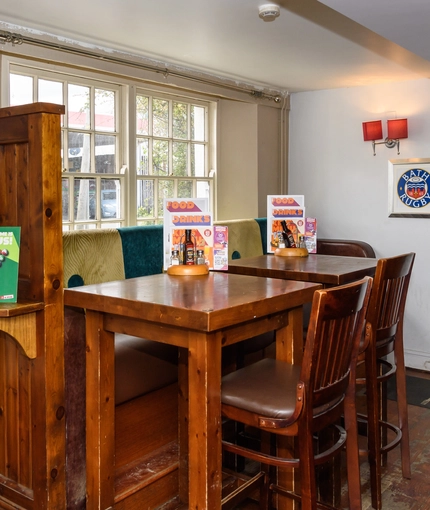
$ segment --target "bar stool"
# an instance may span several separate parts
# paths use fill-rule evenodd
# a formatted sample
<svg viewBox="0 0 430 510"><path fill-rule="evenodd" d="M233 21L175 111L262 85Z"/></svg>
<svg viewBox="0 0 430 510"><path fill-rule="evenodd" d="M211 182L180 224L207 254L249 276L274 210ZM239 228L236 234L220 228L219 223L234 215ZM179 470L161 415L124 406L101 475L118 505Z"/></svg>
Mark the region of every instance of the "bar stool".
<svg viewBox="0 0 430 510"><path fill-rule="evenodd" d="M387 453L400 443L401 453L402 473L405 478L411 478L409 439L408 416L406 393L406 381L403 340L403 325L405 305L415 254L415 252L394 257L379 259L377 266L366 319L369 332L368 341L359 356L359 363L365 361L365 378L357 378L357 385L365 385L367 416L358 415L359 421L364 420L367 426L367 451L360 453L368 456L370 475L372 506L378 510L382 508L382 493L381 486L382 466ZM387 406L386 385L387 379L396 376L397 394L398 426L387 422ZM394 432L395 438L388 442L388 430ZM385 359L391 353L390 360Z"/></svg>
<svg viewBox="0 0 430 510"><path fill-rule="evenodd" d="M223 499L223 510L234 508L246 493L260 485L260 509L270 509L271 494L275 493L301 500L301 510L313 510L317 508L317 492L314 467L334 458L346 444L350 509L361 510L360 475L355 398L356 363L372 282L372 278L366 277L360 281L315 292L302 367L281 361L267 358L222 377L222 416L279 436L297 437L299 458L282 457L254 450L223 440L223 449L261 463L263 467L256 476ZM269 465L279 467L299 467L301 489L299 494L278 485L270 480ZM313 436L330 426L336 431L334 444L316 454ZM345 415L345 428L338 426L341 415Z"/></svg>

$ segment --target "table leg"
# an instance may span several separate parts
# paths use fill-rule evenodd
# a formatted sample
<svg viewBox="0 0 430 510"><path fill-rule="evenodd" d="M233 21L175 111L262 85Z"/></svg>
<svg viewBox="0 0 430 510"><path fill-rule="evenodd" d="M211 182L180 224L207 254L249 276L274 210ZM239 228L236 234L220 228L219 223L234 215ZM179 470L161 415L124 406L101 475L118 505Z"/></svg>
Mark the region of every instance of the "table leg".
<svg viewBox="0 0 430 510"><path fill-rule="evenodd" d="M288 311L288 326L277 331L276 334L276 358L294 364L301 364L303 357L303 310L301 306Z"/></svg>
<svg viewBox="0 0 430 510"><path fill-rule="evenodd" d="M103 330L103 314L87 310L86 318L86 339L87 345L86 368L86 440L87 510L102 510L114 507L114 440L115 436L114 429L115 402L114 393L114 334Z"/></svg>
<svg viewBox="0 0 430 510"><path fill-rule="evenodd" d="M217 509L221 508L221 482L222 478L221 447L221 402L220 398L221 386L221 333L207 334L190 332L188 367L189 395L189 422L188 427L189 449L189 508L202 510Z"/></svg>
<svg viewBox="0 0 430 510"><path fill-rule="evenodd" d="M188 456L189 452L188 443L188 425L189 421L188 398L189 393L188 388L188 350L184 348L179 348L178 373L178 424L179 428L178 432L179 444L179 498L182 504L188 504L188 493L189 489L188 474Z"/></svg>

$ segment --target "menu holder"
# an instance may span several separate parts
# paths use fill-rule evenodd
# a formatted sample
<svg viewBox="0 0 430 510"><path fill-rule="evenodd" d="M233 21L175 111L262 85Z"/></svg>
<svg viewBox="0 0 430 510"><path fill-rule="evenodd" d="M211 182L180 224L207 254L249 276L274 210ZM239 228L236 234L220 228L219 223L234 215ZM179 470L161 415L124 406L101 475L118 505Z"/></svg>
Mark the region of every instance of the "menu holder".
<svg viewBox="0 0 430 510"><path fill-rule="evenodd" d="M177 276L191 276L206 275L210 272L206 264L201 264L199 265L172 265L167 268L167 274Z"/></svg>
<svg viewBox="0 0 430 510"><path fill-rule="evenodd" d="M276 256L289 257L287 256L298 257L307 257L309 254L307 248L276 248L274 255Z"/></svg>

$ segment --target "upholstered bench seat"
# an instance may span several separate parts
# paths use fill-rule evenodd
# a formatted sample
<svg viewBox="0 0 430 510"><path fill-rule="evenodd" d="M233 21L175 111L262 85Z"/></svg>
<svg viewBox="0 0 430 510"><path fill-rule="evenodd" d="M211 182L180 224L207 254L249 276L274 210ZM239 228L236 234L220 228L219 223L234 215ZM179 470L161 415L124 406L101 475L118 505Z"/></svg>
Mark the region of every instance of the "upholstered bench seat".
<svg viewBox="0 0 430 510"><path fill-rule="evenodd" d="M115 401L117 405L155 390L159 389L177 381L178 348L177 347L146 339L122 334L115 334ZM248 358L272 346L275 339L274 332L270 332L224 348L222 354L223 373L225 373L247 363Z"/></svg>
<svg viewBox="0 0 430 510"><path fill-rule="evenodd" d="M178 352L176 347L128 335L115 334L115 403L118 405L134 398L159 389L177 381L178 372L177 363Z"/></svg>

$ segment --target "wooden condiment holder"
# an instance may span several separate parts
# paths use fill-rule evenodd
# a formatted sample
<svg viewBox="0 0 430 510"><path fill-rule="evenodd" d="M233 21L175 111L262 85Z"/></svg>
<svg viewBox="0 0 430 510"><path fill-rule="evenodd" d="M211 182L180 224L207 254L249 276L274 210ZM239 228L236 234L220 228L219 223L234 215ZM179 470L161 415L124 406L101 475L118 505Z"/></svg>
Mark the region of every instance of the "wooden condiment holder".
<svg viewBox="0 0 430 510"><path fill-rule="evenodd" d="M209 272L208 266L206 264L192 265L186 265L180 264L182 265L175 265L169 266L167 270L167 274L171 275L180 276L188 276L207 275Z"/></svg>
<svg viewBox="0 0 430 510"><path fill-rule="evenodd" d="M276 248L274 255L278 256L289 257L287 256L298 257L307 257L309 254L307 248Z"/></svg>

